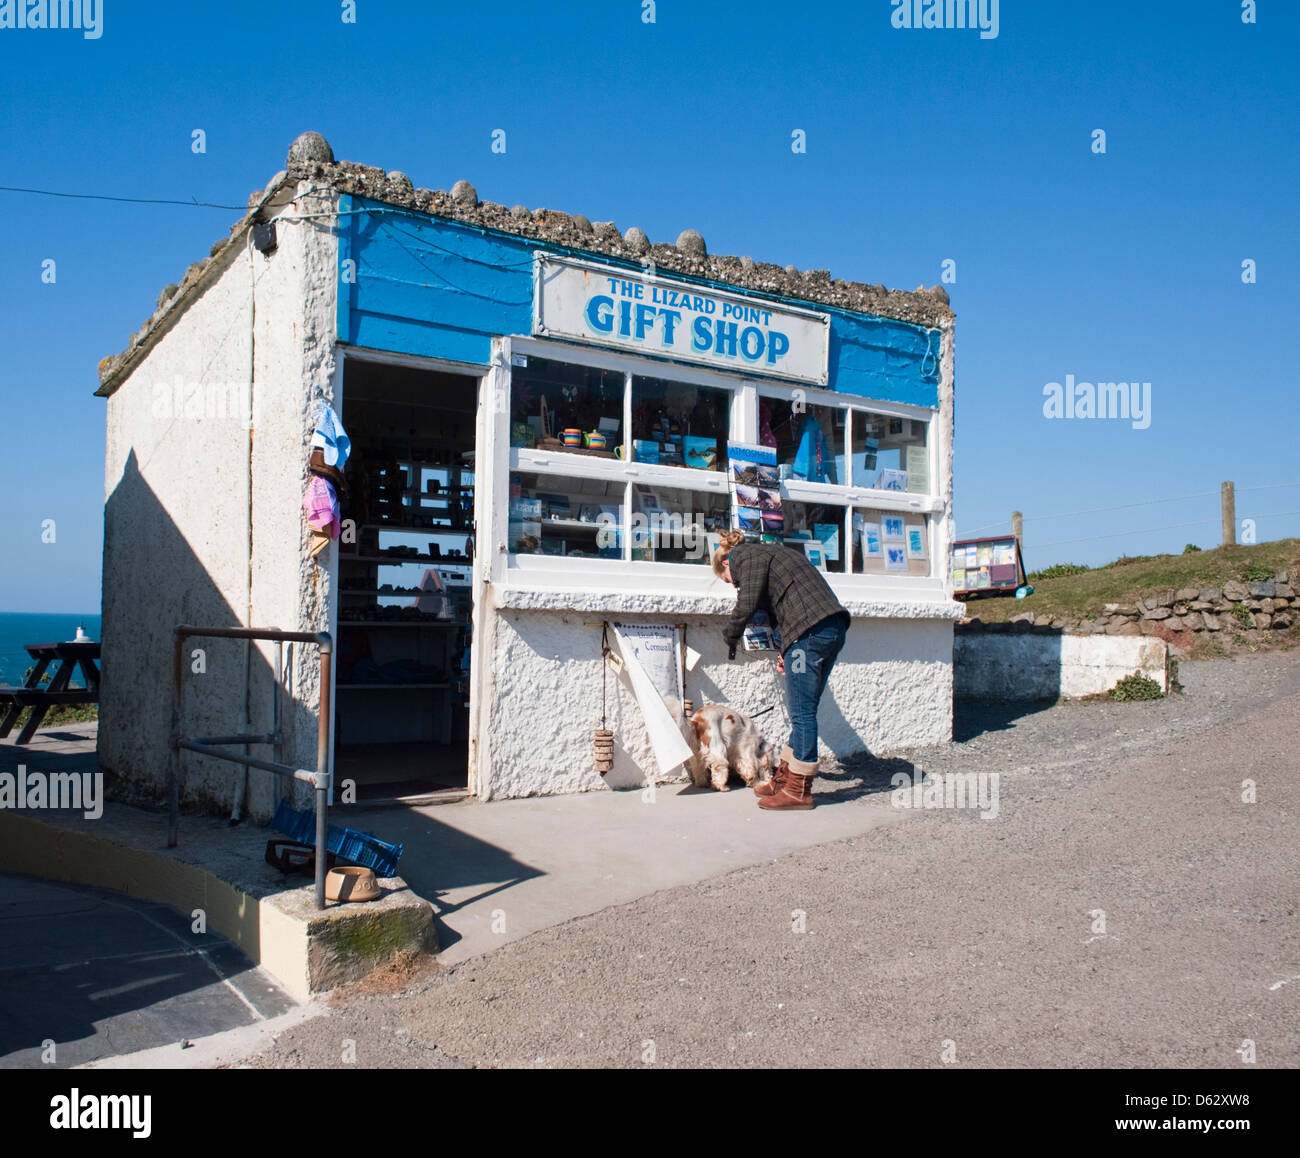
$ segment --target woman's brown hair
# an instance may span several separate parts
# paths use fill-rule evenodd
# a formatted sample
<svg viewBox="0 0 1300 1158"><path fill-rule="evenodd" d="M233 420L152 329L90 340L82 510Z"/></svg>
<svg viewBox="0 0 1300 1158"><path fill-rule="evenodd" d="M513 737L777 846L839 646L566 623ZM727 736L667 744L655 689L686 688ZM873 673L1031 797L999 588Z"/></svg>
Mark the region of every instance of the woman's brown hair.
<svg viewBox="0 0 1300 1158"><path fill-rule="evenodd" d="M712 561L712 569L717 577L722 577L723 568L732 549L744 541L744 535L741 531L733 529L722 533L720 537L720 546L714 553Z"/></svg>

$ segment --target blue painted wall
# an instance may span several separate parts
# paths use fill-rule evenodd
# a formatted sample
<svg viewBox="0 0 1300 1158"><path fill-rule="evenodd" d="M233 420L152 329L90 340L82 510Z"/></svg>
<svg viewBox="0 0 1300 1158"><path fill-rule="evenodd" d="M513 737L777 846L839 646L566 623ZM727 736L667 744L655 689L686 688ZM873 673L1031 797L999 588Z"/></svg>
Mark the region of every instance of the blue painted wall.
<svg viewBox="0 0 1300 1158"><path fill-rule="evenodd" d="M533 254L540 249L635 271L641 267L569 248L516 237L347 196L340 199L339 250L338 339L347 344L476 364L488 363L491 338L502 334L527 335L532 330ZM843 393L936 408L938 404L937 363L939 332L912 325L769 295L745 294L753 298L820 310L830 315L829 387ZM671 274L675 278L720 290L745 293L725 284ZM344 261L356 262L355 279L343 277Z"/></svg>

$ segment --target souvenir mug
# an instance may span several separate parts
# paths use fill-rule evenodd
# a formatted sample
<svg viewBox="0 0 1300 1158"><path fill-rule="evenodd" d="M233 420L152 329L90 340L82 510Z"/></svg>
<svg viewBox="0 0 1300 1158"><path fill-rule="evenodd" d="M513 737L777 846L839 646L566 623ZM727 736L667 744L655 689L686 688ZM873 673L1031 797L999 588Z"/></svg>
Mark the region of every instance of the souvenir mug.
<svg viewBox="0 0 1300 1158"><path fill-rule="evenodd" d="M565 447L581 447L583 439L583 434L581 430L577 428L568 428L563 431L563 443Z"/></svg>

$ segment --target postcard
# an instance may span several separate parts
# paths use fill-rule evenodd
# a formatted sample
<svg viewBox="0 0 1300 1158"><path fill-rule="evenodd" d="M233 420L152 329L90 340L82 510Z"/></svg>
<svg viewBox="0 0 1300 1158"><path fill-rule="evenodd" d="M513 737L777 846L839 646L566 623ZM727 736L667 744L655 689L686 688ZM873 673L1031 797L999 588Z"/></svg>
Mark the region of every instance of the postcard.
<svg viewBox="0 0 1300 1158"><path fill-rule="evenodd" d="M865 558L880 558L883 554L879 523L864 523L862 527L861 539L863 547L863 553Z"/></svg>
<svg viewBox="0 0 1300 1158"><path fill-rule="evenodd" d="M839 539L840 525L836 524L814 523L813 538L823 543L827 561L839 561Z"/></svg>
<svg viewBox="0 0 1300 1158"><path fill-rule="evenodd" d="M886 468L880 471L876 484L876 489L902 492L907 490L907 471Z"/></svg>
<svg viewBox="0 0 1300 1158"><path fill-rule="evenodd" d="M929 464L927 448L923 445L909 445L904 448L904 465L907 478L907 491L914 493L926 493L929 488Z"/></svg>
<svg viewBox="0 0 1300 1158"><path fill-rule="evenodd" d="M902 541L905 536L905 521L903 515L893 516L886 515L882 519L882 538L887 541Z"/></svg>
<svg viewBox="0 0 1300 1158"><path fill-rule="evenodd" d="M698 469L718 470L717 439L692 436L682 436L681 449L685 466Z"/></svg>
<svg viewBox="0 0 1300 1158"><path fill-rule="evenodd" d="M907 556L911 559L926 559L925 531L924 527L913 526L907 528L906 533Z"/></svg>
<svg viewBox="0 0 1300 1158"><path fill-rule="evenodd" d="M906 549L903 545L885 544L885 571L899 572L898 571L906 572L908 568Z"/></svg>
<svg viewBox="0 0 1300 1158"><path fill-rule="evenodd" d="M826 572L826 560L822 544L817 541L809 541L802 544L808 561L821 570Z"/></svg>

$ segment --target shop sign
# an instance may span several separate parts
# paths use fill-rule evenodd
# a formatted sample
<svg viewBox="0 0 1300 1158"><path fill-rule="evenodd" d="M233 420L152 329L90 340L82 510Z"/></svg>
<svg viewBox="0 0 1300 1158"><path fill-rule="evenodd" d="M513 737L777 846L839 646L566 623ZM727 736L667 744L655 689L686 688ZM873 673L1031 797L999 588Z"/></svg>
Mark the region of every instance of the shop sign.
<svg viewBox="0 0 1300 1158"><path fill-rule="evenodd" d="M537 255L534 307L534 334L609 345L750 374L769 374L824 385L828 384L829 314L775 306L766 301L708 290L689 284L597 265L582 264L548 254Z"/></svg>

